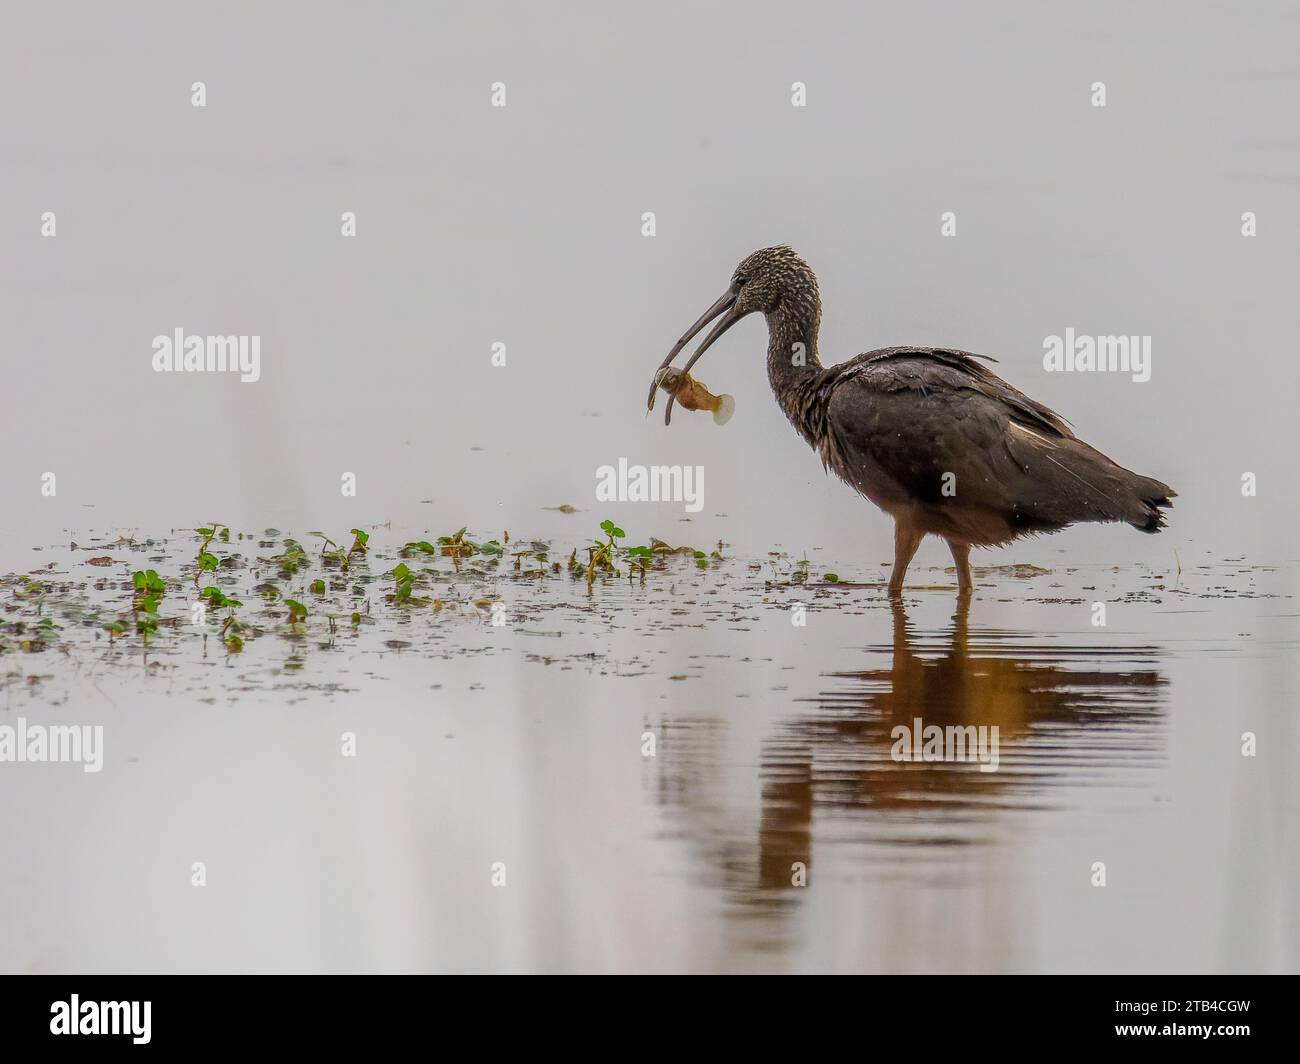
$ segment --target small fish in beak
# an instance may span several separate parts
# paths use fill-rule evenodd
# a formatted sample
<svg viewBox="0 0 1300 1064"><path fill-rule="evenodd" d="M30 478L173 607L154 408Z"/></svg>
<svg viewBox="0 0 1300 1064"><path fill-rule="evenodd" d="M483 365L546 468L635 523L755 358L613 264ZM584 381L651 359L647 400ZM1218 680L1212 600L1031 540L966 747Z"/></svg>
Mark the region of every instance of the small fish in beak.
<svg viewBox="0 0 1300 1064"><path fill-rule="evenodd" d="M730 394L715 395L703 384L684 371L670 366L661 369L656 375L655 383L657 387L671 395L685 408L693 411L706 410L711 412L715 424L724 425L730 420L735 408L734 398ZM655 395L652 391L648 408L653 409Z"/></svg>
<svg viewBox="0 0 1300 1064"><path fill-rule="evenodd" d="M661 363L660 372L656 373L648 394L647 409L652 410L663 370L669 368L675 358L688 343L712 321L715 325L680 372L691 385L696 385L689 377L689 371L714 342L749 312L736 310L743 279L734 277L730 287L678 341ZM716 397L700 386L706 399L700 405L689 409L710 409L714 411L715 423L722 424L730 418L735 403L730 396ZM666 388L670 393L665 409L665 425L670 424L673 405L679 398L679 393ZM710 402L718 403L724 398L726 402L725 411L706 404Z"/></svg>

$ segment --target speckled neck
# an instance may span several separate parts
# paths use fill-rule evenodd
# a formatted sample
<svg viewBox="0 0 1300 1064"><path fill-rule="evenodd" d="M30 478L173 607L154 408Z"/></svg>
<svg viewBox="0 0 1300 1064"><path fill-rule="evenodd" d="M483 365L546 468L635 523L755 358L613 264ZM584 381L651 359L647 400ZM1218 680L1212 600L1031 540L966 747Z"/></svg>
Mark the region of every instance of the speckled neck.
<svg viewBox="0 0 1300 1064"><path fill-rule="evenodd" d="M823 369L818 354L818 336L820 321L820 302L815 289L801 299L781 298L775 309L765 314L769 330L767 362L769 380L778 402L792 422L802 431L805 408L802 386Z"/></svg>

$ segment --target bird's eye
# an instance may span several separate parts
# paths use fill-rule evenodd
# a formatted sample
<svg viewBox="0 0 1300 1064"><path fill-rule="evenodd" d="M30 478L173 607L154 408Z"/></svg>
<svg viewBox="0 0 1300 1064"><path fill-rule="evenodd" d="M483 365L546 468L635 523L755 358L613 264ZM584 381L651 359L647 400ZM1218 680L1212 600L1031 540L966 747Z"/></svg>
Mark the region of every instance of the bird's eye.
<svg viewBox="0 0 1300 1064"><path fill-rule="evenodd" d="M733 285L736 287L741 287L747 282L747 278L743 276L737 275L733 280Z"/></svg>

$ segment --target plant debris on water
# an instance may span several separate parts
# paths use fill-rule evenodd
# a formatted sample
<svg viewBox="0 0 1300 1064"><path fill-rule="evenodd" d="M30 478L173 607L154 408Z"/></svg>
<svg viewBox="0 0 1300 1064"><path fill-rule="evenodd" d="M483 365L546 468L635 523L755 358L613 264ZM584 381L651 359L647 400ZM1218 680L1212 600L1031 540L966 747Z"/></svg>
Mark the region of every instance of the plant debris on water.
<svg viewBox="0 0 1300 1064"><path fill-rule="evenodd" d="M239 655L250 643L274 634L295 641L318 634L331 640L338 635L342 617L356 635L378 605L391 612L394 624L420 610L487 615L502 595L495 585L503 580L576 582L590 598L605 579L646 579L658 569L667 572L668 560L684 554L699 569L708 569L710 555L689 547L672 547L653 536L646 545L628 545L626 532L607 519L588 546L570 549L567 567L554 559L552 543L538 538L512 543L509 532L478 538L467 527L375 551L370 531L353 527L349 541L317 530L308 535L319 543L318 551L308 551L299 540L271 528L258 535L232 532L229 526L215 521L193 529L194 554L166 575L153 568L134 569L109 555L97 555L86 562L102 570L123 567L126 584L105 576L91 586L42 574L10 574L0 580L19 617L0 616L0 653L39 653L64 644L68 650L88 624L96 637L107 636L109 661L157 652L164 632L177 647L187 639L213 637L229 656ZM112 546L130 551L164 552L163 542L119 537ZM240 545L257 543L271 551L247 558ZM67 632L51 614L55 610L76 624ZM389 582L376 597L370 590L377 578ZM295 651L285 668L302 667ZM712 554L713 562L721 562L720 546ZM469 592L457 591L457 583L469 584Z"/></svg>
<svg viewBox="0 0 1300 1064"><path fill-rule="evenodd" d="M581 611L618 626L618 612L643 601L660 611L672 595L668 624L697 626L700 619L676 620L703 609L708 617L752 621L748 608L788 609L792 601L859 610L885 604L886 564L835 569L779 551L732 566L725 543L707 550L650 536L635 538L612 520L603 520L588 538L566 543L458 527L413 538L384 536L381 529L352 528L348 534L308 533L303 542L276 529L244 534L216 521L183 533L180 541L142 536L108 536L34 572L0 575L0 656L60 655L75 668L142 664L152 675L195 658L232 667L242 690L267 682L249 670L302 675L312 649L391 653L398 643L445 655L481 653L480 636L469 636L463 625L483 626L482 637L505 622L525 636L554 635L567 624L543 622L550 611ZM1233 579L1204 565L1175 575L1172 560L1168 571L1146 570L1140 587L1104 568L1084 579L1022 563L974 569L977 579L1006 590L1012 583L1036 588L1037 601L1061 604L1107 597L1102 585L1117 589L1110 600L1160 602L1164 596L1266 597L1252 582L1256 568L1233 566ZM952 576L940 569L932 585L912 584L914 590L951 585ZM25 672L0 670L5 685ZM557 656L537 653L527 659L551 663ZM1239 573L1253 574L1243 586Z"/></svg>

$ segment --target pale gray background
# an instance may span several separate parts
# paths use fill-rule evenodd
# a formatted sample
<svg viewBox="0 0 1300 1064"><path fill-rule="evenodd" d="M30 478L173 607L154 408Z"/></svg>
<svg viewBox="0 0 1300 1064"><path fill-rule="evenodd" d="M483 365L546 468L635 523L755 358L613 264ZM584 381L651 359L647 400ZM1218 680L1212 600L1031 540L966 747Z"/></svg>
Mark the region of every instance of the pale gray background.
<svg viewBox="0 0 1300 1064"><path fill-rule="evenodd" d="M1148 539L1117 528L1084 528L983 559L1165 561L1208 551L1272 561L1294 556L1295 324L1300 13L1289 4L744 4L76 4L8 5L0 37L2 332L8 374L2 433L3 533L25 544L62 528L187 526L208 519L300 529L368 521L579 535L608 512L637 535L675 529L681 508L596 504L594 467L613 461L703 463L708 498L689 535L758 549L819 546L875 563L887 556L891 523L823 472L773 404L762 367L763 322L748 320L701 363L701 378L737 397L738 415L724 430L684 413L670 431L642 414L646 381L673 339L719 294L738 258L766 243L791 242L818 270L826 305L822 349L828 361L902 341L957 346L998 356L1004 376L1061 411L1091 443L1182 491L1169 534ZM261 333L262 382L152 373L151 337L181 326L195 333ZM1044 373L1041 340L1070 326L1087 333L1151 333L1154 379ZM602 511L567 521L538 508L563 502ZM359 499L339 497L341 471L359 474ZM1259 474L1260 498L1240 498L1241 471ZM340 211L358 212L360 236L339 236ZM58 238L39 237L41 211L58 212ZM939 237L943 210L959 212L958 238ZM1258 212L1259 237L1239 236L1241 211ZM43 471L59 473L58 499L38 495ZM508 108L488 106L494 80L508 83ZM793 80L808 83L808 108L789 106ZM208 84L208 108L190 107L192 81ZM488 364L494 340L508 343L508 368ZM1092 108L1089 85L1107 83L1109 107ZM658 236L640 237L643 210L658 213ZM929 543L918 562L943 563L943 545Z"/></svg>
<svg viewBox="0 0 1300 1064"><path fill-rule="evenodd" d="M1052 586L1133 584L1128 566L1295 560L1296 261L1300 18L1290 4L728 4L7 4L0 27L0 329L7 373L0 427L0 570L43 563L28 547L116 527L155 534L209 520L302 533L391 520L399 528L547 534L574 543L609 514L636 538L729 539L745 552L821 547L844 576L879 578L891 523L823 472L773 404L762 368L762 322L741 325L701 364L701 379L738 399L730 426L682 413L669 431L641 410L650 371L752 248L787 240L821 276L828 360L896 342L954 345L998 356L1006 378L1060 410L1091 443L1183 493L1164 536L1089 526L978 557L1055 566ZM749 635L717 623L655 649L727 652L745 665L709 660L707 686L564 672L512 658L386 659L364 696L206 706L124 671L92 689L55 661L21 662L74 686L59 715L111 724L111 766L101 779L39 765L9 775L8 872L1 967L24 970L606 969L745 967L716 895L712 850L664 872L661 821L639 774L614 755L648 717L715 715L728 744L693 773L751 853L759 744L834 669L861 668L863 643L889 643L888 618L828 610L796 642L779 611ZM759 958L799 968L1087 970L1295 969L1293 719L1295 668L1286 599L1230 603L1174 597L1127 611L1112 638L1183 649L1170 663L1169 772L1145 819L1101 791L1061 802L1073 819L1013 835L1016 860L928 894L821 873L790 955ZM596 504L594 470L617 459L706 465L707 509L687 525L678 506ZM192 333L261 333L262 382L152 373L150 340L181 325ZM1041 339L1065 329L1154 336L1154 379L1044 374ZM1028 631L1088 629L1075 607L1027 608L995 589L976 602L977 623ZM892 956L877 940L929 913L984 937L968 952L940 937ZM483 887L486 861L534 847L536 860L507 899ZM615 623L566 643L626 661L647 648ZM1101 904L1074 869L1102 841L1117 873ZM373 752L346 778L332 744L361 721ZM922 594L918 624L944 632L951 601ZM1235 752L1247 726L1268 744L1255 772ZM201 856L216 870L208 892L192 891L185 870ZM1060 570L1079 561L1127 567L1111 581ZM360 237L339 237L342 210L359 213ZM916 565L947 564L942 544L926 544ZM359 475L360 498L339 497L341 471ZM939 237L942 211L959 212L959 237ZM1241 211L1258 212L1260 236L1239 236ZM58 212L58 238L38 236L43 210ZM1259 498L1240 497L1242 471L1260 475ZM488 106L494 80L509 84L505 111ZM790 108L793 80L808 83L809 107ZM190 108L192 81L207 82L208 108ZM43 471L58 472L58 498L38 494ZM508 368L489 366L494 340L509 344ZM852 866L819 843L820 870ZM658 236L639 236L644 210L658 213ZM1109 88L1106 110L1088 104L1096 80ZM540 508L566 501L588 511L567 517ZM1296 590L1293 564L1268 586Z"/></svg>

